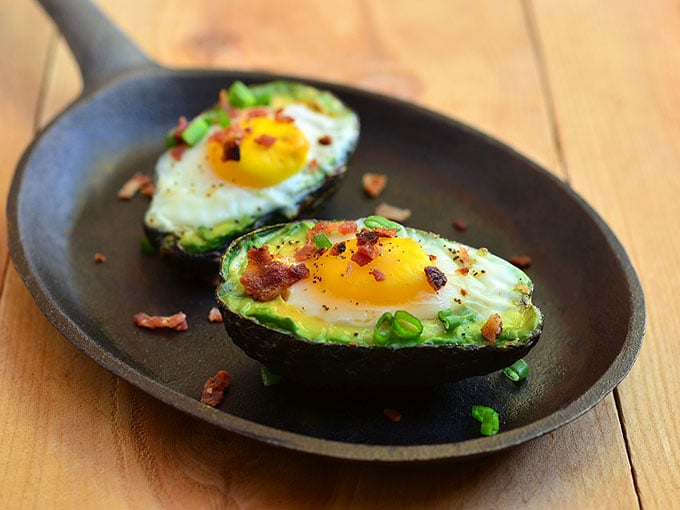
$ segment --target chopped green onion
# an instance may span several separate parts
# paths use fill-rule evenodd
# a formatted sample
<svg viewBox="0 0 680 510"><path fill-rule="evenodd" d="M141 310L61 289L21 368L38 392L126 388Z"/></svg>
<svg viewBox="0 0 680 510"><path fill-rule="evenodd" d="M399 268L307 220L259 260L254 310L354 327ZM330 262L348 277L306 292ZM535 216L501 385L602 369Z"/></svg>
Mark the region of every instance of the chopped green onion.
<svg viewBox="0 0 680 510"><path fill-rule="evenodd" d="M377 344L383 344L387 342L391 335L393 316L390 312L385 312L378 320L374 328L374 333L373 337Z"/></svg>
<svg viewBox="0 0 680 510"><path fill-rule="evenodd" d="M220 108L219 107L216 111L216 118L217 122L220 126L224 128L229 126L231 124L231 120L229 116L226 111L225 111Z"/></svg>
<svg viewBox="0 0 680 510"><path fill-rule="evenodd" d="M420 336L423 330L423 325L419 319L408 312L401 310L395 312L392 324L392 330L399 339L406 340L414 339Z"/></svg>
<svg viewBox="0 0 680 510"><path fill-rule="evenodd" d="M315 245L317 249L321 249L325 248L328 249L332 247L332 244L328 238L325 233L318 233L313 236Z"/></svg>
<svg viewBox="0 0 680 510"><path fill-rule="evenodd" d="M231 105L238 108L246 108L256 105L257 99L251 90L241 81L235 81L228 90L228 98Z"/></svg>
<svg viewBox="0 0 680 510"><path fill-rule="evenodd" d="M265 387L268 387L280 384L283 380L282 376L281 376L270 371L266 366L262 365L260 369L261 377L263 383Z"/></svg>
<svg viewBox="0 0 680 510"><path fill-rule="evenodd" d="M471 415L481 423L480 433L487 436L494 435L499 432L499 414L493 409L487 406L473 405Z"/></svg>
<svg viewBox="0 0 680 510"><path fill-rule="evenodd" d="M502 371L511 381L516 382L523 380L526 378L530 371L529 365L522 359L520 359Z"/></svg>
<svg viewBox="0 0 680 510"><path fill-rule="evenodd" d="M395 228L399 228L400 226L399 224L380 216L373 215L368 217L364 221L364 225L369 228L388 228L386 229Z"/></svg>
<svg viewBox="0 0 680 510"><path fill-rule="evenodd" d="M168 131L167 132L165 136L165 145L166 149L169 149L178 145L178 143L177 139L175 135L175 128L173 128Z"/></svg>
<svg viewBox="0 0 680 510"><path fill-rule="evenodd" d="M444 327L447 331L451 331L461 325L463 321L463 318L455 314L455 312L451 309L446 309L438 312L438 316L439 320L443 323Z"/></svg>
<svg viewBox="0 0 680 510"><path fill-rule="evenodd" d="M141 240L140 241L140 250L142 254L147 255L154 255L156 251L147 236L143 236Z"/></svg>
<svg viewBox="0 0 680 510"><path fill-rule="evenodd" d="M271 102L273 94L272 90L262 89L251 89L255 98L255 105L268 106Z"/></svg>
<svg viewBox="0 0 680 510"><path fill-rule="evenodd" d="M181 137L185 143L190 146L193 146L205 136L209 128L209 124L204 117L197 117L190 122L186 129L182 132Z"/></svg>

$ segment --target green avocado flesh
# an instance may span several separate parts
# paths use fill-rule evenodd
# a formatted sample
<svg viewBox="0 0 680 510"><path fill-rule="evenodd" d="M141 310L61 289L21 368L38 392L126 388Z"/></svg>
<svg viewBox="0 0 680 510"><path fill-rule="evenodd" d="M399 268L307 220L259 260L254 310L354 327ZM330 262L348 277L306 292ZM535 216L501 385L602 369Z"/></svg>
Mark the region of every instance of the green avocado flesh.
<svg viewBox="0 0 680 510"><path fill-rule="evenodd" d="M483 248L475 249L428 232L403 226L379 217L355 220L356 232L340 233L338 226L352 224L348 222L332 222L321 228L331 247L323 241L320 248L317 221L307 220L260 229L236 239L223 256L221 274L223 282L217 289L217 296L224 308L235 315L270 329L313 342L365 346L401 347L423 345L520 345L539 336L543 319L539 309L532 304L533 284L524 272ZM280 267L304 266L309 273L275 296L257 297L242 278L249 264L249 252L265 250ZM363 231L385 234L374 241L374 258L367 262L357 255L359 241L356 233ZM344 251L336 248L344 243ZM308 259L303 257L305 245Z"/></svg>
<svg viewBox="0 0 680 510"><path fill-rule="evenodd" d="M158 160L155 173L155 190L144 220L144 226L150 240L161 253L190 255L220 254L231 239L256 227L280 221L288 221L317 206L334 191L357 144L359 133L359 121L355 113L333 94L301 83L286 81L276 81L251 86L237 81L219 93L219 102L191 119L182 119L167 132L165 139L166 150ZM308 148L304 154L293 159L291 146L285 145L290 136L270 126L258 131L249 122L259 117L265 117L276 123L288 124L300 130ZM218 168L209 146L210 140L217 141L225 147L220 161L232 165L228 171ZM259 152L244 148L249 137L254 140Z"/></svg>

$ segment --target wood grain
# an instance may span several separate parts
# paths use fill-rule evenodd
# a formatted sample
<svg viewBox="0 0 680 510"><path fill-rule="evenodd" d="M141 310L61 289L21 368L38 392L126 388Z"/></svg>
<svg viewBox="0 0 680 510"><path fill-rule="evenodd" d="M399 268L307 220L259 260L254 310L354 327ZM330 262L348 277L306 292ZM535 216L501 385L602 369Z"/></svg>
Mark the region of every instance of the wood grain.
<svg viewBox="0 0 680 510"><path fill-rule="evenodd" d="M536 2L536 12L559 120L560 135L573 186L587 198L610 224L626 247L639 273L647 298L648 322L647 333L640 357L630 376L618 389L641 502L645 508L675 507L680 496L680 428L676 419L661 418L660 413L673 413L680 405L680 394L676 381L680 357L678 298L680 294L680 272L677 268L680 243L674 235L680 215L680 201L676 198L680 187L680 15L677 2L663 1L646 4L628 0L612 4L576 1L567 12L556 2ZM568 37L578 44L564 44Z"/></svg>
<svg viewBox="0 0 680 510"><path fill-rule="evenodd" d="M563 2L479 1L432 1L423 9L403 0L320 2L297 0L274 12L271 2L236 0L228 3L163 1L102 0L97 3L154 59L171 66L260 68L344 82L407 98L457 117L501 138L563 177L562 159L571 181L611 222L639 265L662 232L644 232L644 220L635 216L648 206L659 215L664 208L652 200L657 190L667 202L677 190L677 135L669 126L679 106L673 93L678 78L663 66L665 57L652 55L655 44L667 44L666 53L680 58L673 36L654 36L654 22L672 24L671 3L659 3L650 22L627 1L624 9L602 2L586 22L579 18L593 3L577 2L574 10ZM582 418L550 434L503 454L460 464L386 466L340 462L269 447L220 430L177 412L103 370L75 349L43 318L13 269L8 270L0 303L0 421L6 425L0 437L0 508L71 508L75 506L114 508L509 508L516 507L637 508L638 501L615 400L610 396ZM678 347L661 342L673 329L659 320L647 336L660 350L644 354L620 395L641 497L652 506L673 503L654 482L656 455L668 454L667 472L680 431L666 423L667 442L658 448L654 436L644 437L652 421L645 404L656 398L678 399L670 378L649 379L658 367L673 373ZM2 90L20 98L17 105L0 95L0 112L11 111L18 118L35 113L51 26L30 2L0 2L14 17L0 20L0 63L16 81L0 81ZM59 42L46 73L45 103L39 122L43 125L79 93L80 80L68 50ZM679 307L670 299L676 282L667 290L651 271L642 275L647 292L658 292L659 304L650 302L650 314L675 313ZM13 127L14 145L0 144L0 161L11 163L30 136L31 122ZM540 78L546 72L555 103L556 126L551 124L550 98ZM8 47L31 46L25 62L17 63ZM656 260L670 272L677 243ZM615 44L634 54L637 44L644 48L637 61L619 56ZM604 79L595 64L600 60L618 70ZM618 99L602 106L598 99L614 86ZM610 50L599 57L592 50L612 37ZM663 176L663 183L648 183L642 171ZM677 488L677 475L665 473L665 483ZM606 127L613 116L621 119L621 125ZM569 31L579 28L578 46ZM553 136L557 126L562 154ZM6 190L10 173L0 175ZM659 107L649 112L649 96ZM633 80L640 70L647 79ZM24 30L29 18L34 29ZM647 134L641 139L636 124ZM540 55L548 62L542 70Z"/></svg>

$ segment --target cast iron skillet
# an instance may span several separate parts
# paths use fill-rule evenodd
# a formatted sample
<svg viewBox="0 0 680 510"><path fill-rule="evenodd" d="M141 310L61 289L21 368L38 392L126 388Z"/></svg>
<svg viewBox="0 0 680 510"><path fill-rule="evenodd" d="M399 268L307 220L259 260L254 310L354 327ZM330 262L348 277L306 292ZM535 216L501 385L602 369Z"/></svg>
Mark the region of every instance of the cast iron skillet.
<svg viewBox="0 0 680 510"><path fill-rule="evenodd" d="M643 293L622 246L598 215L565 184L508 147L460 123L413 105L364 91L308 80L314 86L331 89L359 113L362 121L362 138L343 189L318 213L321 218L343 218L369 215L377 203L361 194L360 179L364 170L388 173L390 183L383 199L414 210L409 225L438 232L474 246L485 246L501 256L529 253L535 262L528 271L536 286L535 301L545 314L545 327L540 343L526 356L532 370L528 381L514 385L499 372L441 386L420 393L360 398L325 394L285 385L265 388L260 381L259 366L233 345L220 326L207 322L207 312L215 304L212 289L173 278L156 258L140 255L141 219L147 203L142 197L122 204L115 192L135 171L152 172L155 159L163 148L163 135L181 114L191 116L213 102L217 91L237 78L251 83L275 78L265 73L205 70L182 71L166 69L149 60L86 0L42 0L42 4L63 30L81 68L85 84L82 96L38 135L19 163L9 196L8 209L10 250L15 266L43 312L72 343L110 371L178 409L230 431L287 448L341 458L395 462L466 458L498 451L542 435L580 416L607 395L629 371L641 346L645 319ZM131 316L141 311L164 314L185 310L191 326L186 333L151 332L134 327ZM233 384L223 403L215 410L198 402L203 382L222 368L231 372ZM473 404L492 405L501 415L501 433L492 437L479 437L479 424L469 416ZM471 227L463 233L453 232L450 221L455 217L465 218ZM391 423L383 414L384 408L395 408L403 415L400 423ZM94 252L106 254L106 264L93 263Z"/></svg>

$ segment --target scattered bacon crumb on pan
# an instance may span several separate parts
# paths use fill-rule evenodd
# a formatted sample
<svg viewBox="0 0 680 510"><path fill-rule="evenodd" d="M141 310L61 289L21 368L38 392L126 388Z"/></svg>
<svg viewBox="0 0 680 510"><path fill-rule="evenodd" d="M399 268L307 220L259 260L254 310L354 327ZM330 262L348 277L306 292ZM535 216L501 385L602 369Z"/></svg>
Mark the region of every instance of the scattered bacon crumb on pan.
<svg viewBox="0 0 680 510"><path fill-rule="evenodd" d="M384 189L387 183L387 176L383 174L372 173L368 172L363 174L362 179L362 185L365 192L371 197L375 197L379 195Z"/></svg>
<svg viewBox="0 0 680 510"><path fill-rule="evenodd" d="M395 422L400 422L402 417L401 413L395 409L391 408L385 408L383 411L386 417L391 421L397 423Z"/></svg>
<svg viewBox="0 0 680 510"><path fill-rule="evenodd" d="M214 307L210 309L208 316L208 320L211 322L216 322L221 323L223 322L223 318L221 313L217 307Z"/></svg>
<svg viewBox="0 0 680 510"><path fill-rule="evenodd" d="M179 331L184 331L188 329L188 325L185 314L181 312L168 316L152 316L142 312L141 312L134 315L134 322L139 327L150 329L165 328L173 329Z"/></svg>
<svg viewBox="0 0 680 510"><path fill-rule="evenodd" d="M468 226L467 222L464 220L460 218L454 218L452 221L452 225L454 229L461 232L466 230Z"/></svg>
<svg viewBox="0 0 680 510"><path fill-rule="evenodd" d="M102 263L106 262L106 256L101 253L98 252L94 254L94 261L97 263Z"/></svg>
<svg viewBox="0 0 680 510"><path fill-rule="evenodd" d="M222 402L225 392L229 386L231 379L230 373L220 369L215 376L208 379L204 384L201 398L201 402L214 407Z"/></svg>
<svg viewBox="0 0 680 510"><path fill-rule="evenodd" d="M375 214L397 222L404 222L408 220L412 214L410 210L401 208L388 204L382 201L375 209Z"/></svg>
<svg viewBox="0 0 680 510"><path fill-rule="evenodd" d="M497 312L496 314L491 315L487 321L481 329L482 336L491 344L495 344L496 337L501 333L502 329L502 320L501 316Z"/></svg>
<svg viewBox="0 0 680 510"><path fill-rule="evenodd" d="M532 265L532 260L530 256L526 255L520 255L518 256L513 256L509 258L510 262L517 267L522 269L527 268Z"/></svg>
<svg viewBox="0 0 680 510"><path fill-rule="evenodd" d="M147 190L149 186L153 186L151 178L141 173L137 172L120 188L117 194L117 197L122 200L129 200L134 197L135 194L143 188Z"/></svg>

